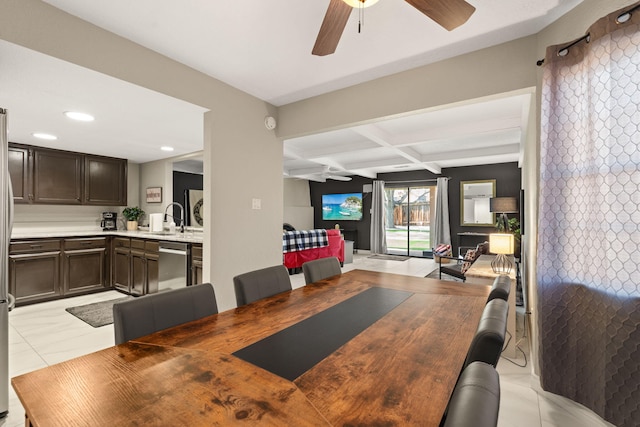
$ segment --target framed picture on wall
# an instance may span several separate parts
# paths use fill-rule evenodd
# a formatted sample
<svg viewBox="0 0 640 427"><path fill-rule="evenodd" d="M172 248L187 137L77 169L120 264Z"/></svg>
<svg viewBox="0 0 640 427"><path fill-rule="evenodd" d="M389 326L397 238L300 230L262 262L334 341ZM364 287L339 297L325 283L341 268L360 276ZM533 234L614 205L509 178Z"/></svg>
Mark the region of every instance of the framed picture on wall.
<svg viewBox="0 0 640 427"><path fill-rule="evenodd" d="M146 190L146 202L149 203L161 203L162 201L162 187L148 187Z"/></svg>

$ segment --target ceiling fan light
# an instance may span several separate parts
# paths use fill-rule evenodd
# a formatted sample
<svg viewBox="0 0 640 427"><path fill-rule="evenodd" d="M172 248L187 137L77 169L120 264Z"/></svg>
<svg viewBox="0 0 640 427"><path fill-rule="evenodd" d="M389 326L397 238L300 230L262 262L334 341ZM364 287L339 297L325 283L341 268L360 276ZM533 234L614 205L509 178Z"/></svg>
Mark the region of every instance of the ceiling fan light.
<svg viewBox="0 0 640 427"><path fill-rule="evenodd" d="M344 2L353 8L365 7L365 8L373 5L379 1L377 0L343 0Z"/></svg>

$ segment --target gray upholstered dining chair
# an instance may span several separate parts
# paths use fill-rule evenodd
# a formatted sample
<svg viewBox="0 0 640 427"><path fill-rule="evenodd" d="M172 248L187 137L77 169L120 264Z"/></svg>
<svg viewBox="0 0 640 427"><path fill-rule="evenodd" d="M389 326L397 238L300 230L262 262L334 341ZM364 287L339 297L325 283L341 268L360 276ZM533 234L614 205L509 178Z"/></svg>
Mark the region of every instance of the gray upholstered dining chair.
<svg viewBox="0 0 640 427"><path fill-rule="evenodd" d="M115 341L116 345L121 344L127 341L184 323L218 313L217 303L212 283L205 283L139 297L114 304L113 310Z"/></svg>
<svg viewBox="0 0 640 427"><path fill-rule="evenodd" d="M332 276L339 275L342 273L339 260L335 257L329 257L325 258L322 258L306 262L302 266L306 285Z"/></svg>
<svg viewBox="0 0 640 427"><path fill-rule="evenodd" d="M278 265L241 274L233 278L236 300L238 307L279 293L287 291L292 289L291 283L287 269L284 265Z"/></svg>
<svg viewBox="0 0 640 427"><path fill-rule="evenodd" d="M443 427L496 427L498 422L500 395L500 389L499 376L494 367L483 362L474 362L465 368L458 380L449 403Z"/></svg>
<svg viewBox="0 0 640 427"><path fill-rule="evenodd" d="M488 302L494 299L499 298L508 301L509 293L510 295L511 280L509 276L505 274L502 274L496 277L492 285L487 301Z"/></svg>
<svg viewBox="0 0 640 427"><path fill-rule="evenodd" d="M502 299L496 298L486 304L474 337L471 343L464 366L465 367L476 361L481 361L496 366L501 355L504 344L507 326L508 308L508 302Z"/></svg>

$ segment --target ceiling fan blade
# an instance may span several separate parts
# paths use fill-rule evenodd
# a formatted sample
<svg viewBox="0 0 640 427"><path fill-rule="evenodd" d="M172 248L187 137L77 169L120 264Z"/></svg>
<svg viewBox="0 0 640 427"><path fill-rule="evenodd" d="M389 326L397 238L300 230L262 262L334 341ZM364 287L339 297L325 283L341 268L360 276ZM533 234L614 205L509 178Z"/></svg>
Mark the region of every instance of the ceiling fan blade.
<svg viewBox="0 0 640 427"><path fill-rule="evenodd" d="M353 179L350 177L348 177L336 175L325 175L325 179L326 178L339 181L350 181Z"/></svg>
<svg viewBox="0 0 640 427"><path fill-rule="evenodd" d="M320 29L314 46L312 51L312 55L323 56L334 53L347 22L352 9L353 8L341 0L331 0Z"/></svg>
<svg viewBox="0 0 640 427"><path fill-rule="evenodd" d="M440 25L450 31L465 23L476 10L474 6L463 0L404 0Z"/></svg>

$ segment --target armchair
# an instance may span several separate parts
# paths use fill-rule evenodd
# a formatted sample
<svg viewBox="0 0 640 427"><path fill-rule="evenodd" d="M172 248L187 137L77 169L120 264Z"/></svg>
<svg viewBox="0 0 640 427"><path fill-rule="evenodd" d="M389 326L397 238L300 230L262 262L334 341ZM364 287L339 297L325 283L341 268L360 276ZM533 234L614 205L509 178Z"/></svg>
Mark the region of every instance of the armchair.
<svg viewBox="0 0 640 427"><path fill-rule="evenodd" d="M488 242L484 242L477 245L476 249L469 249L463 258L448 256L444 256L440 255L438 260L439 270L439 278L442 279L442 273L455 277L463 281L466 281L465 273L476 260L483 254L488 254L489 244ZM443 265L443 263L448 263L448 260L456 260L456 263L451 265Z"/></svg>

